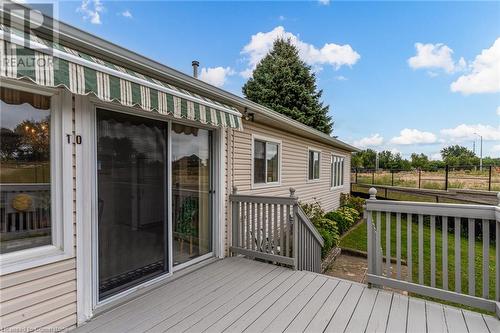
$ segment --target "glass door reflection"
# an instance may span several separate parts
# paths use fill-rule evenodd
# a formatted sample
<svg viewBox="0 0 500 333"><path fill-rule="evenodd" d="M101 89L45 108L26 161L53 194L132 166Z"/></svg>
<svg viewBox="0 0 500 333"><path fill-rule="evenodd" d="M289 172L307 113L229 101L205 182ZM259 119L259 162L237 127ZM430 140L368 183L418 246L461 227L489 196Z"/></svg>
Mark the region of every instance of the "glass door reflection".
<svg viewBox="0 0 500 333"><path fill-rule="evenodd" d="M173 240L173 266L178 265L208 253L212 252L212 230L211 207L212 203L211 192L212 181L211 172L212 168L211 147L212 136L211 131L178 124L172 124L171 138L172 160L172 218Z"/></svg>
<svg viewBox="0 0 500 333"><path fill-rule="evenodd" d="M99 299L101 300L156 277L168 271L166 202L167 138L167 123L98 109L97 116L97 164L98 186L98 255Z"/></svg>

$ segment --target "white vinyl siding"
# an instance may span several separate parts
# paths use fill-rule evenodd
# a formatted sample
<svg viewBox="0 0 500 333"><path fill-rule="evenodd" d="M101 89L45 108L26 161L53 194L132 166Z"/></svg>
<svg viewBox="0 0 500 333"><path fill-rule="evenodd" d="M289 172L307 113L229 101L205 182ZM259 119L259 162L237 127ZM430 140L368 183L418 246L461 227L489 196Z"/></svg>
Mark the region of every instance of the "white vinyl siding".
<svg viewBox="0 0 500 333"><path fill-rule="evenodd" d="M228 132L228 142L232 143L229 151L227 165L228 188L237 187L238 193L285 197L290 195L289 188L292 187L296 190L296 194L301 202L311 202L315 200L319 201L324 209L328 211L338 208L340 199L340 193L349 193L349 173L343 172L343 185L332 190L330 184L330 176L323 176L314 182L308 181L308 152L310 148L321 151L324 156L344 156L344 167L347 171L350 167L350 153L286 131L249 121L244 121L244 130ZM253 187L252 174L252 141L254 137L270 137L281 141L281 163L280 184L270 187ZM330 158L320 158L320 175L330 175Z"/></svg>

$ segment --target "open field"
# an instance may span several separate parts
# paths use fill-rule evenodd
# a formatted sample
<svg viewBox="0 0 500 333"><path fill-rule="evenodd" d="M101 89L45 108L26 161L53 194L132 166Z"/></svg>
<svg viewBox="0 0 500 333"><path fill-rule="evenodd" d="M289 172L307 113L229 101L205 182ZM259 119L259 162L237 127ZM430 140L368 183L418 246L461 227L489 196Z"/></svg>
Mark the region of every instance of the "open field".
<svg viewBox="0 0 500 333"><path fill-rule="evenodd" d="M377 198L385 200L410 201L425 202L471 204L476 204L497 205L498 203L497 192L491 191L463 190L459 189L451 189L447 191L442 190L422 189L403 187L395 187L383 185L357 184L351 184L351 193L368 199L368 192L371 187L375 187L377 190Z"/></svg>
<svg viewBox="0 0 500 333"><path fill-rule="evenodd" d="M364 184L387 185L415 188L434 189L445 189L446 175L445 169L434 171L423 171L414 170L408 171L400 171L380 170L375 172L371 171L362 171L352 172L352 183ZM454 170L450 168L448 175L448 189L460 189L500 191L500 167L491 167L491 181L490 178L490 171L489 167L484 167L483 171L475 170Z"/></svg>

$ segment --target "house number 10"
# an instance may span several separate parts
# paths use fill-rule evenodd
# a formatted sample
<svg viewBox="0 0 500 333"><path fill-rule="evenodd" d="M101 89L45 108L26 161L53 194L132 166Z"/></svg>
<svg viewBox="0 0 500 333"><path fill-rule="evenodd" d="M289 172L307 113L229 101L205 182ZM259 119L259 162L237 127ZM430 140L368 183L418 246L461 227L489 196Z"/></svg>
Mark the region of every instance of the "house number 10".
<svg viewBox="0 0 500 333"><path fill-rule="evenodd" d="M82 143L82 139L81 135L78 135L74 136L70 134L66 134L67 139L67 143L69 144L74 143L78 144L78 145ZM72 142L71 138L74 137L74 139Z"/></svg>

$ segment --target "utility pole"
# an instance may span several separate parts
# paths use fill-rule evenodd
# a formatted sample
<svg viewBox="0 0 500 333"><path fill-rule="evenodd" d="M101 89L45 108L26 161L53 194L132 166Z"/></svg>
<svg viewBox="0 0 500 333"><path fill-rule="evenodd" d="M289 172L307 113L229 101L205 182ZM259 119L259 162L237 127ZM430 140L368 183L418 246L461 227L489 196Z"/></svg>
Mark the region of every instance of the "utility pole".
<svg viewBox="0 0 500 333"><path fill-rule="evenodd" d="M483 158L482 154L483 144L483 136L477 133L473 133L478 136L479 136L480 140L480 171L482 171Z"/></svg>

